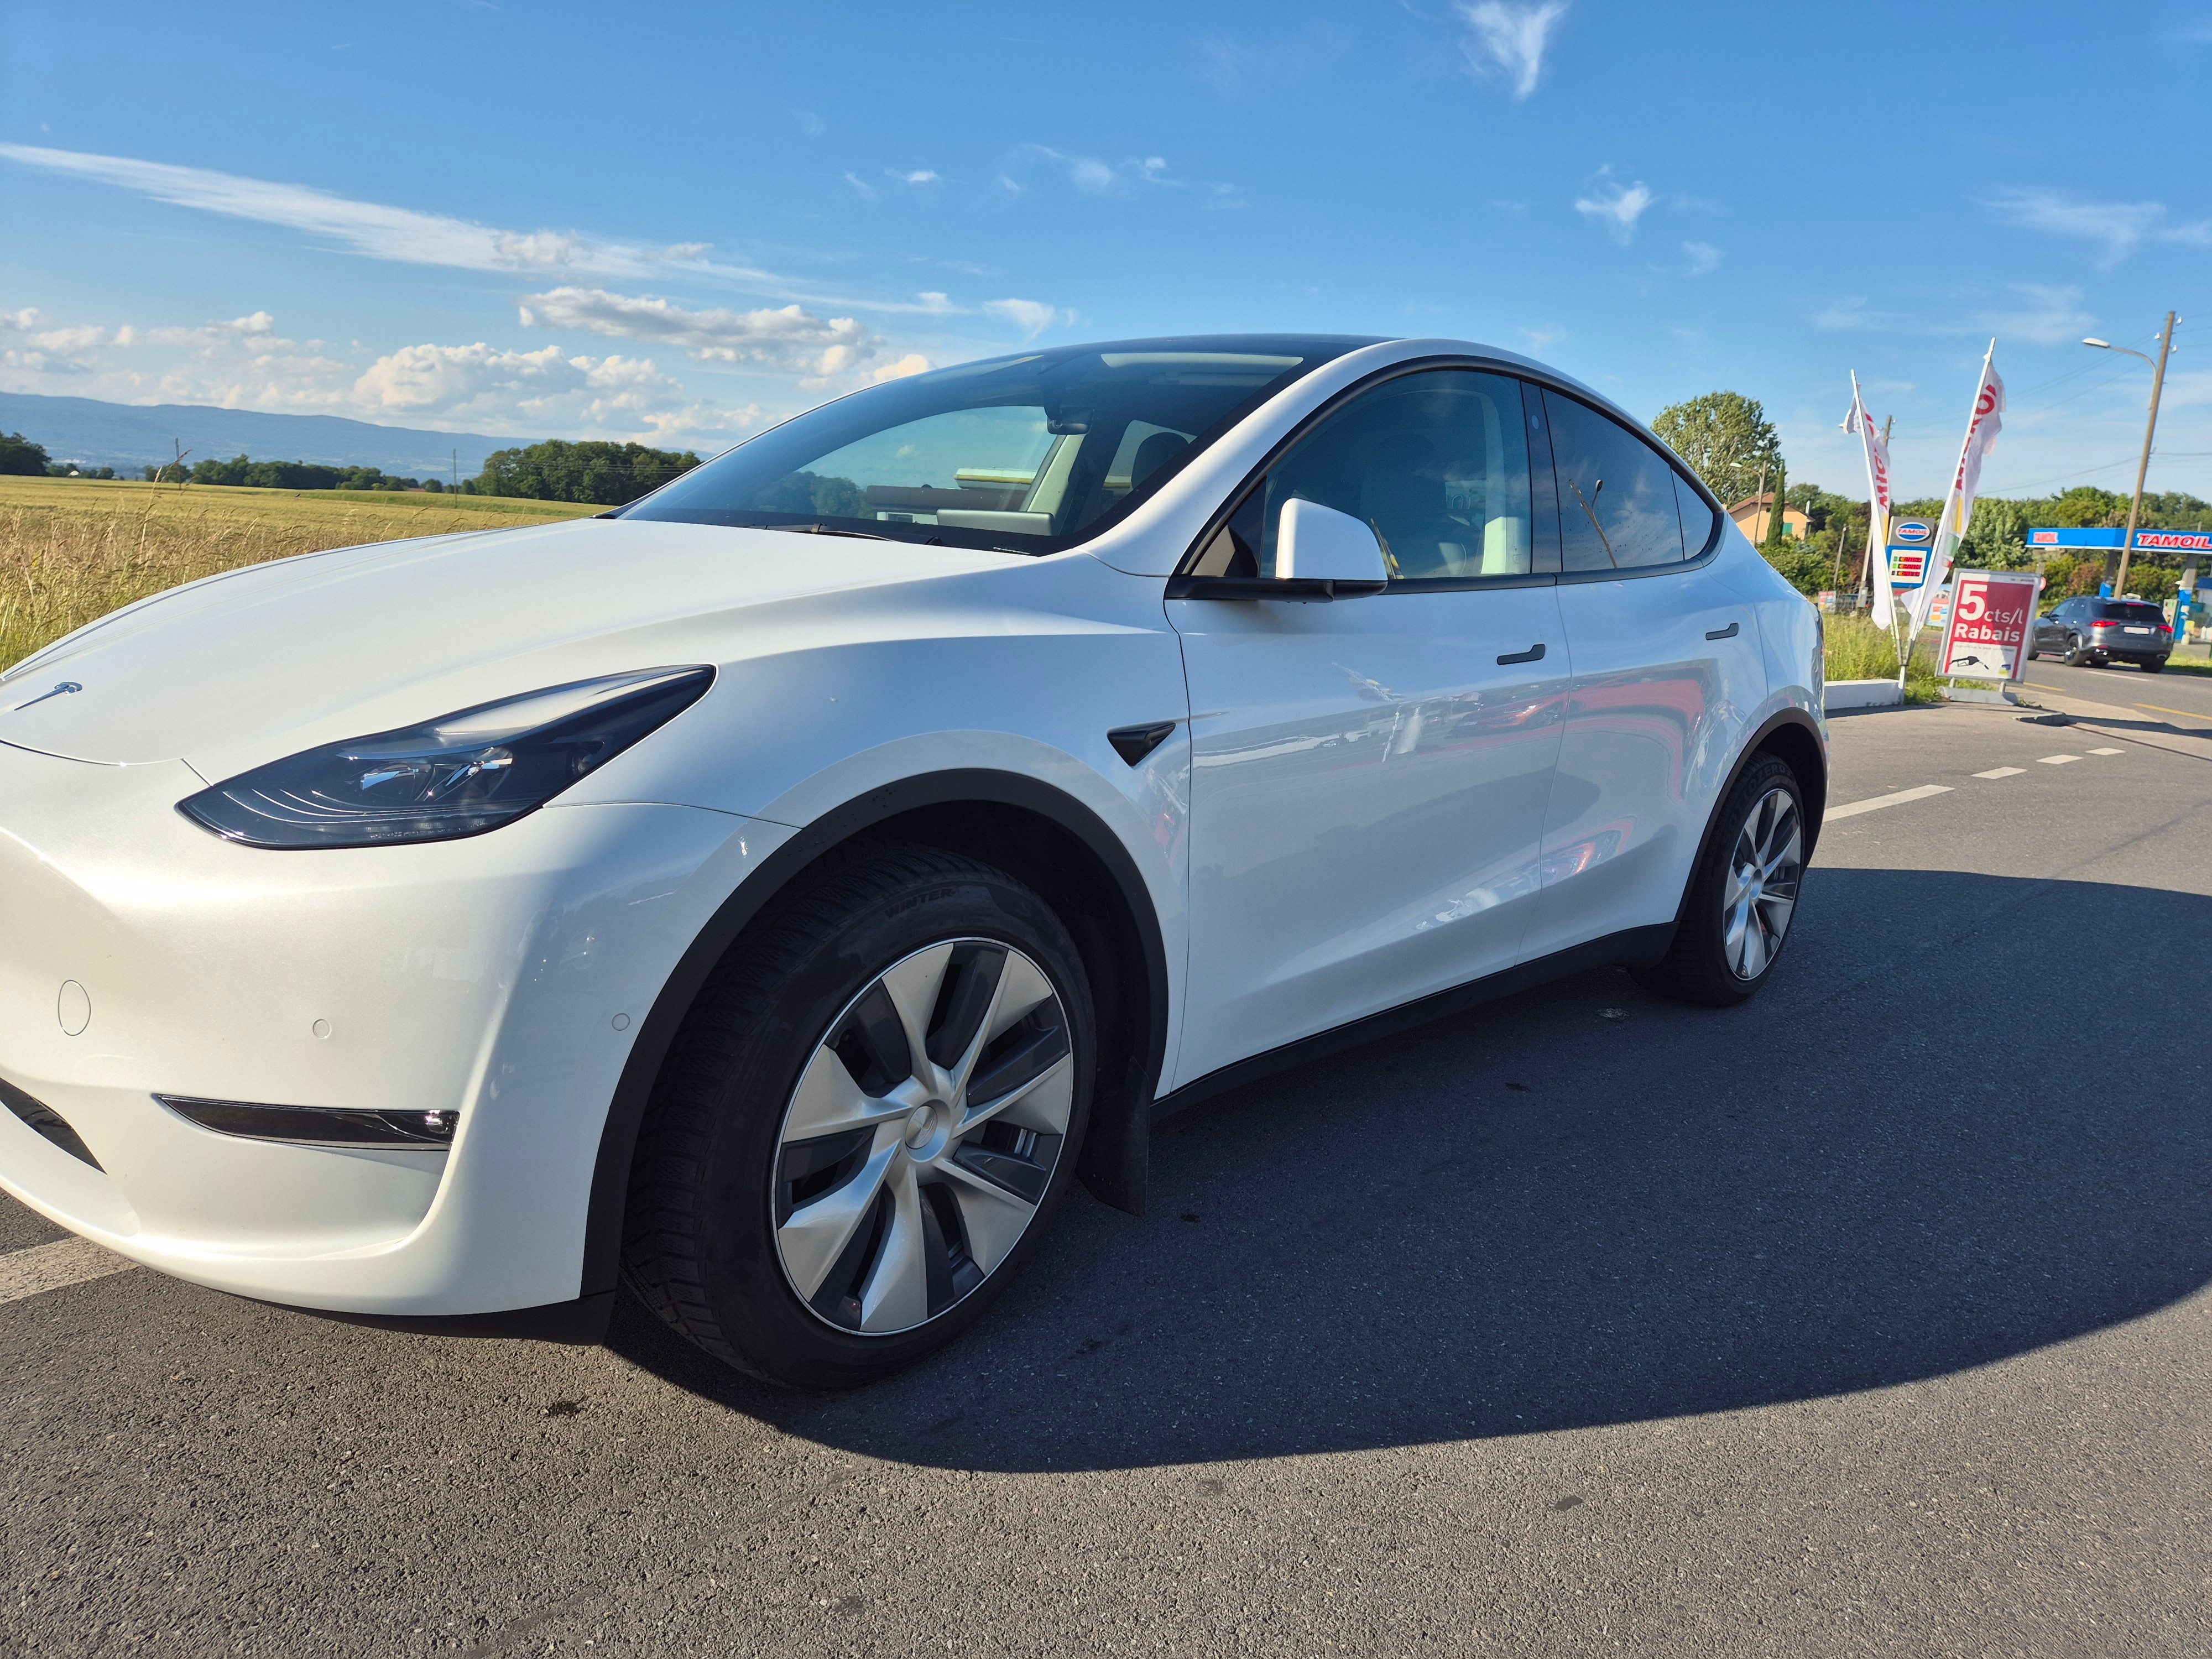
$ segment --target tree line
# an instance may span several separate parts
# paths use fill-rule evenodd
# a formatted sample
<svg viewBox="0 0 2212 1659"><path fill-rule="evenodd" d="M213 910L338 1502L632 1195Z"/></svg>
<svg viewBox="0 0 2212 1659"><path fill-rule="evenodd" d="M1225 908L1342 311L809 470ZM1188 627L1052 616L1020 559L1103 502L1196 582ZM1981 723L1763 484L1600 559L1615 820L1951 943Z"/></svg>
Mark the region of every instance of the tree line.
<svg viewBox="0 0 2212 1659"><path fill-rule="evenodd" d="M1773 514L1762 553L1799 590L1809 595L1831 588L1856 590L1863 579L1869 520L1869 505L1808 483L1790 483L1776 430L1758 400L1723 390L1671 405L1655 419L1652 428L1729 507L1765 491L1779 494L1784 505L1804 513L1808 534L1788 536L1780 514ZM2049 496L2019 499L1984 496L1978 500L1959 562L1977 568L2042 570L2047 599L2094 592L2105 576L2105 555L2037 554L2026 542L2031 526L2118 527L2126 525L2130 497L2091 486L2079 486ZM2212 504L2184 492L2145 492L2138 528L2196 529L2212 525ZM2130 563L2130 589L2154 600L2170 597L2177 587L2185 556L2160 550L2137 549ZM1942 497L1893 502L1894 517L1936 519L1943 508Z"/></svg>
<svg viewBox="0 0 2212 1659"><path fill-rule="evenodd" d="M52 462L46 450L19 433L0 433L0 476L24 476L80 477L112 480L116 476L113 467L93 469L66 461Z"/></svg>
<svg viewBox="0 0 2212 1659"><path fill-rule="evenodd" d="M462 495L518 497L612 507L628 504L701 463L696 453L652 448L635 443L549 441L491 453L477 477L459 482ZM204 459L186 467L174 463L142 467L140 475L147 481L216 487L242 487L304 491L337 489L402 492L450 493L453 486L434 476L418 478L386 473L377 467L346 467L295 461L256 460L242 453L228 459ZM113 467L95 469L52 459L46 448L18 434L0 434L0 475L115 478Z"/></svg>

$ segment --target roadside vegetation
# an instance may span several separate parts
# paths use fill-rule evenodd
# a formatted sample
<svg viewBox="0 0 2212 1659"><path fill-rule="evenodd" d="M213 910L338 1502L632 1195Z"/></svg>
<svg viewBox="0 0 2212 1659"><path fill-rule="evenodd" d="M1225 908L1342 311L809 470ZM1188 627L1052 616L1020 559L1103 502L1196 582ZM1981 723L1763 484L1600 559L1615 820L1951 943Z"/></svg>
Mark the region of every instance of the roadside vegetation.
<svg viewBox="0 0 2212 1659"><path fill-rule="evenodd" d="M1837 616L1826 620L1826 677L1830 680L1894 680L1898 672L1898 657L1892 635L1862 616ZM1915 647L1907 672L1905 692L1908 702L1940 702L1942 682L1934 670L1932 635Z"/></svg>
<svg viewBox="0 0 2212 1659"><path fill-rule="evenodd" d="M536 500L334 491L297 492L0 476L0 668L13 664L51 641L119 606L179 584L237 567L320 550L453 532L544 523L587 514L595 508Z"/></svg>

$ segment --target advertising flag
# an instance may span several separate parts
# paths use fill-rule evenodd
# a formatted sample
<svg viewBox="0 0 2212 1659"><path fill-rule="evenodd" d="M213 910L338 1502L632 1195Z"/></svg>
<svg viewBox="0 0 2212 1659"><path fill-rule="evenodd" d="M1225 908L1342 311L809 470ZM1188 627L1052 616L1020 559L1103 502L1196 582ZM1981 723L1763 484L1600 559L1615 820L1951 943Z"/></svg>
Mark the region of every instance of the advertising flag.
<svg viewBox="0 0 2212 1659"><path fill-rule="evenodd" d="M1863 437L1869 494L1870 532L1869 574L1873 592L1873 618L1879 626L1887 629L1893 623L1893 597L1889 581L1887 550L1891 502L1890 470L1887 447L1870 414L1866 410L1854 371L1852 377L1852 405L1844 424L1845 431Z"/></svg>
<svg viewBox="0 0 2212 1659"><path fill-rule="evenodd" d="M1970 526L1984 459L1992 451L2005 404L2004 386L1993 367L1994 338L1984 362L1961 450L1939 526L1927 581L1916 599L1913 611L1915 631L1925 622L1935 590L1946 580L1955 551Z"/></svg>

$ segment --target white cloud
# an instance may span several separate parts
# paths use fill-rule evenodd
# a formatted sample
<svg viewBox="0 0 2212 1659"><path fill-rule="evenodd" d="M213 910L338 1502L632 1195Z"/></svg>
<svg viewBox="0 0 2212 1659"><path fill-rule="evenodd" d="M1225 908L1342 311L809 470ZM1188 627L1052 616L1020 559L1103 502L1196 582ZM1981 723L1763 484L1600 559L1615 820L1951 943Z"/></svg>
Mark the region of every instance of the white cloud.
<svg viewBox="0 0 2212 1659"><path fill-rule="evenodd" d="M2074 287L2014 283L2008 285L2021 301L2017 308L1984 313L1979 325L2003 338L2019 338L2035 344L2055 345L2078 339L2097 325L2097 317L2082 308L2083 289Z"/></svg>
<svg viewBox="0 0 2212 1659"><path fill-rule="evenodd" d="M926 356L918 353L909 353L894 362L883 365L873 371L871 379L878 384L927 372L933 366Z"/></svg>
<svg viewBox="0 0 2212 1659"><path fill-rule="evenodd" d="M30 167L127 189L161 201L323 235L355 252L383 259L487 270L509 270L569 264L591 269L634 269L647 262L635 250L593 246L571 233L506 231L403 209L349 200L307 186L268 182L208 170L131 159L1 143L0 155Z"/></svg>
<svg viewBox="0 0 2212 1659"><path fill-rule="evenodd" d="M1814 327L1823 331L1887 331L1909 325L1909 320L1892 313L1879 313L1869 310L1868 301L1864 296L1854 296L1831 302L1813 317Z"/></svg>
<svg viewBox="0 0 2212 1659"><path fill-rule="evenodd" d="M2019 228L2098 244L2103 248L2097 268L2109 270L2129 258L2147 240L2212 247L2212 220L2172 225L2165 204L2155 202L2094 202L2045 188L2008 191L1984 204L1992 212Z"/></svg>
<svg viewBox="0 0 2212 1659"><path fill-rule="evenodd" d="M24 343L0 349L0 368L24 375L57 374L75 375L91 373L96 366L95 349L112 343L115 337L108 328L94 325L44 327L45 316L34 307L0 313L0 333L19 335Z"/></svg>
<svg viewBox="0 0 2212 1659"><path fill-rule="evenodd" d="M985 301L981 309L987 313L1004 318L1020 328L1024 340L1032 339L1052 326L1074 321L1076 313L1041 302L1019 298Z"/></svg>
<svg viewBox="0 0 2212 1659"><path fill-rule="evenodd" d="M1698 241L1686 241L1681 247L1690 261L1687 270L1691 276L1706 275L1717 269L1723 257L1720 250L1710 244Z"/></svg>
<svg viewBox="0 0 2212 1659"><path fill-rule="evenodd" d="M58 325L33 307L0 315L0 386L30 392L63 389L125 403L173 402L283 412L335 413L379 421L516 434L635 437L648 441L738 430L767 418L757 405L730 410L698 398L648 358L572 355L555 344L528 353L489 345L410 344L362 364L314 343L282 338L269 312L196 326Z"/></svg>
<svg viewBox="0 0 2212 1659"><path fill-rule="evenodd" d="M131 191L174 205L296 229L363 256L381 260L484 271L541 274L557 270L578 277L648 280L668 275L672 262L687 278L706 279L781 299L897 312L911 309L900 302L825 296L780 275L748 266L706 260L707 243L679 243L664 252L587 238L578 233L543 229L524 232L473 224L458 219L342 198L317 189L158 162L0 143L0 155L20 164ZM865 196L873 188L848 174Z"/></svg>
<svg viewBox="0 0 2212 1659"><path fill-rule="evenodd" d="M915 186L941 182L941 175L931 169L918 169L905 171L886 168L886 175L896 181Z"/></svg>
<svg viewBox="0 0 2212 1659"><path fill-rule="evenodd" d="M880 342L854 319L815 317L797 305L744 312L724 309L687 310L662 299L614 294L604 289L565 286L529 296L519 311L523 325L568 330L678 346L700 361L746 363L817 377L840 375L876 356Z"/></svg>
<svg viewBox="0 0 2212 1659"><path fill-rule="evenodd" d="M878 193L875 188L859 177L855 173L848 170L843 175L844 179L866 201L873 202L878 198Z"/></svg>
<svg viewBox="0 0 2212 1659"><path fill-rule="evenodd" d="M1610 167L1602 167L1585 194L1573 203L1577 211L1603 226L1609 236L1624 246L1631 242L1638 219L1656 199L1654 192L1641 180L1625 185L1612 178Z"/></svg>
<svg viewBox="0 0 2212 1659"><path fill-rule="evenodd" d="M1569 9L1568 0L1543 0L1542 3L1511 3L1507 0L1455 0L1455 8L1469 30L1461 46L1471 67L1480 75L1503 75L1512 85L1514 98L1525 100L1536 88L1542 71L1543 59L1553 30Z"/></svg>
<svg viewBox="0 0 2212 1659"><path fill-rule="evenodd" d="M1530 353L1540 354L1568 337L1567 331L1562 328L1524 327L1516 331L1527 343Z"/></svg>
<svg viewBox="0 0 2212 1659"><path fill-rule="evenodd" d="M1021 146L1017 153L1017 162L1045 162L1063 173L1078 191L1089 194L1105 194L1113 192L1124 183L1122 172L1095 158L1066 154L1043 144L1030 143ZM1003 172L998 182L1011 191L1020 194L1024 187L1019 181ZM1132 162L1131 166L1143 174L1143 163Z"/></svg>
<svg viewBox="0 0 2212 1659"><path fill-rule="evenodd" d="M822 117L816 113L805 111L794 111L793 114L802 133L809 138L819 137L825 130L826 125Z"/></svg>

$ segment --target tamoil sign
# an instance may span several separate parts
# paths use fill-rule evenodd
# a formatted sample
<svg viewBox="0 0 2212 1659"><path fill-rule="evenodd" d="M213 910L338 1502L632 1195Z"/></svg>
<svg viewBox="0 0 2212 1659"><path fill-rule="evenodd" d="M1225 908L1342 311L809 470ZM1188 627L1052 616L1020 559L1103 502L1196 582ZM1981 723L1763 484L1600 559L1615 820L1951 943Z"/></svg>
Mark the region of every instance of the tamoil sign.
<svg viewBox="0 0 2212 1659"><path fill-rule="evenodd" d="M1907 519L1891 521L1887 550L1891 587L1893 592L1908 592L1917 589L1924 584L1929 557L1936 537L1936 526L1929 520Z"/></svg>
<svg viewBox="0 0 2212 1659"><path fill-rule="evenodd" d="M2027 644L2034 620L2042 579L2028 573L1957 570L1953 574L1951 611L1939 654L1943 676L2001 681L2017 681L2024 667Z"/></svg>

